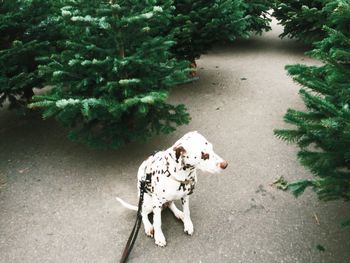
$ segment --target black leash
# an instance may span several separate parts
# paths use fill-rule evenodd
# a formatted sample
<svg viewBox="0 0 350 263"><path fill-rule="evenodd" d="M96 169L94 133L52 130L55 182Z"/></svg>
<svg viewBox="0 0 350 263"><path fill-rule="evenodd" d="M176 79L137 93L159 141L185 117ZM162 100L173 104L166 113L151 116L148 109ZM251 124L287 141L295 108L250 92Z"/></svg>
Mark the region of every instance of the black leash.
<svg viewBox="0 0 350 263"><path fill-rule="evenodd" d="M142 211L142 207L144 196L146 183L152 182L151 181L151 174L146 175L146 180L140 182L140 195L139 199L137 215L135 223L123 252L121 259L120 258L120 263L125 263L133 247L135 242L141 225L142 217L141 213Z"/></svg>

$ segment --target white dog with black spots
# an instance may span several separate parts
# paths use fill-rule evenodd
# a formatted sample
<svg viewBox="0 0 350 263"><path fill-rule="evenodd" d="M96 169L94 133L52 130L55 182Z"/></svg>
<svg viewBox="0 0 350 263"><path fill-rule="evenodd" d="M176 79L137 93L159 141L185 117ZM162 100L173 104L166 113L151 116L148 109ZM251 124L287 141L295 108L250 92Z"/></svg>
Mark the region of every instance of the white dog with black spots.
<svg viewBox="0 0 350 263"><path fill-rule="evenodd" d="M157 152L155 155L151 156L140 165L138 172L138 190L140 187L140 182L145 180L147 175L152 178L150 183L146 184L145 189L144 200L142 206L142 219L146 235L154 238L157 245L162 247L166 245L166 240L161 228L161 212L163 207L167 206L174 213L175 217L183 221L184 225L184 232L191 236L194 231L193 223L190 217L189 201L189 197L193 192L197 179L196 171L199 169L205 172L214 173L219 173L228 166L227 162L214 152L212 144L204 137L196 131L186 134L171 147L164 151ZM129 204L119 198L116 198L122 205L130 209L137 211L137 207ZM179 210L173 202L180 199L183 207L183 211ZM147 215L153 212L153 226L149 220Z"/></svg>

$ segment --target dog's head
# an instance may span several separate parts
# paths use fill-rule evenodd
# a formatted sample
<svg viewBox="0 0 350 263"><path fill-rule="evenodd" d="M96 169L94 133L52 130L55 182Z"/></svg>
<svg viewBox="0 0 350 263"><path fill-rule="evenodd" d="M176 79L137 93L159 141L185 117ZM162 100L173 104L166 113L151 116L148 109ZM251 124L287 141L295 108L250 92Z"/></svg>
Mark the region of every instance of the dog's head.
<svg viewBox="0 0 350 263"><path fill-rule="evenodd" d="M176 159L181 161L184 166L193 167L197 168L203 171L211 173L219 173L228 166L227 162L214 152L212 144L203 136L196 131L186 134L173 145L173 150L175 153Z"/></svg>

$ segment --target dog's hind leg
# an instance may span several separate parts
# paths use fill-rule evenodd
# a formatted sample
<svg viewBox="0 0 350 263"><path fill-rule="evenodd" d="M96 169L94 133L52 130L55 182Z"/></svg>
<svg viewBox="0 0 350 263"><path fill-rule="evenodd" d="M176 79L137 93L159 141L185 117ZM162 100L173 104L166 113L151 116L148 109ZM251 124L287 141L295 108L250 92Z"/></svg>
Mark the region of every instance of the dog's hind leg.
<svg viewBox="0 0 350 263"><path fill-rule="evenodd" d="M169 207L169 208L173 213L177 219L179 219L183 221L184 219L184 213L176 207L175 203L174 202L170 202Z"/></svg>

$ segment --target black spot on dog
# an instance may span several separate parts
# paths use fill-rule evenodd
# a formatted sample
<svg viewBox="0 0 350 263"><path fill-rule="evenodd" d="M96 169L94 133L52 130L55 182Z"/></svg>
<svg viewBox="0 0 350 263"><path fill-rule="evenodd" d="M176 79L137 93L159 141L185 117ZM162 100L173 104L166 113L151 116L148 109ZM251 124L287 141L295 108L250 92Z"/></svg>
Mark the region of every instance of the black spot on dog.
<svg viewBox="0 0 350 263"><path fill-rule="evenodd" d="M163 192L165 192L165 189L163 189Z"/></svg>
<svg viewBox="0 0 350 263"><path fill-rule="evenodd" d="M185 183L180 183L180 185L178 189L180 191L182 187L183 191L186 191L185 185L186 187Z"/></svg>
<svg viewBox="0 0 350 263"><path fill-rule="evenodd" d="M207 153L201 152L201 159L206 160L210 159L209 158L209 154Z"/></svg>
<svg viewBox="0 0 350 263"><path fill-rule="evenodd" d="M193 193L195 186L195 184L191 184L191 186L190 186L188 195L191 195Z"/></svg>
<svg viewBox="0 0 350 263"><path fill-rule="evenodd" d="M195 167L189 164L187 164L183 166L183 170L186 171L186 169Z"/></svg>

